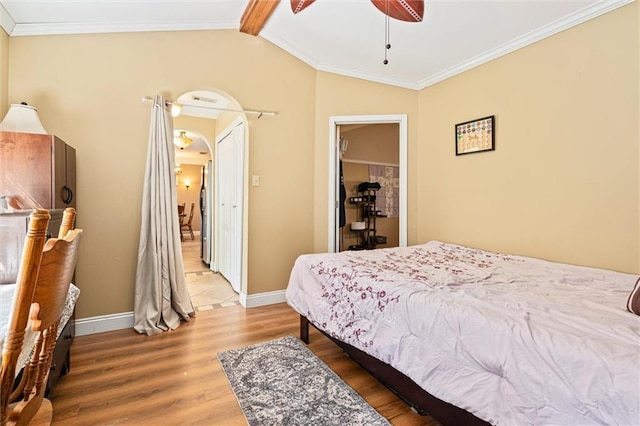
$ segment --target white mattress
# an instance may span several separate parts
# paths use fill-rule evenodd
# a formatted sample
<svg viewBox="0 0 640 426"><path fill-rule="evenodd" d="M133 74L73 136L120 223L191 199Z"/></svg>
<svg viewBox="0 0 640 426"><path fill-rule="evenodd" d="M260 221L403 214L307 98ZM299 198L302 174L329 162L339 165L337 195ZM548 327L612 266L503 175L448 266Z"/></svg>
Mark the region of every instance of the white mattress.
<svg viewBox="0 0 640 426"><path fill-rule="evenodd" d="M411 378L429 393L496 425L554 424L573 425L581 424L640 425L640 317L625 310L627 298L639 276L554 263L536 259L491 253L435 241L426 244L411 247L300 256L295 262L286 293L288 303L317 326L337 338L389 364Z"/></svg>
<svg viewBox="0 0 640 426"><path fill-rule="evenodd" d="M16 287L16 284L2 284L0 287L0 354L3 348L5 338L8 331L9 323L11 316L11 310ZM80 291L74 284L70 284L58 331L58 338L72 314ZM16 375L19 373L21 368L27 363L35 345L36 333L32 331L30 327L28 327L23 344L23 348L19 357L16 365L21 367L16 369Z"/></svg>

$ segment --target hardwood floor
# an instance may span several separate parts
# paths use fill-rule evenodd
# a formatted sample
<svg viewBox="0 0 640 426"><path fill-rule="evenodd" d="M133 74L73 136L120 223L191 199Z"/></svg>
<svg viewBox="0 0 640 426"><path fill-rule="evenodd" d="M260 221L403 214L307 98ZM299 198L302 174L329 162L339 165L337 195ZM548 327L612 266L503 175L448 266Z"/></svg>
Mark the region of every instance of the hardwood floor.
<svg viewBox="0 0 640 426"><path fill-rule="evenodd" d="M60 379L51 396L54 412L52 425L246 425L245 419L216 356L218 352L288 335L298 336L299 316L285 303L246 310L240 306L202 312L173 331L150 337L136 333L133 329L76 337L72 346L71 371ZM432 418L415 414L411 409L350 359L332 342L312 328L309 347L347 383L394 425L439 425Z"/></svg>

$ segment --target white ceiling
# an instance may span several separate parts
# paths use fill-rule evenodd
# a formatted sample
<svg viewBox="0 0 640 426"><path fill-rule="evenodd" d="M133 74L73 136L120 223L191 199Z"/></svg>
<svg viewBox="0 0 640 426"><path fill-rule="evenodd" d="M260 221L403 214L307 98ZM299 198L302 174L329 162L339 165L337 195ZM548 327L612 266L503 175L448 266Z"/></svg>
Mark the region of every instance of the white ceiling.
<svg viewBox="0 0 640 426"><path fill-rule="evenodd" d="M413 89L423 88L633 1L627 0L504 0L485 1L425 0L424 22L414 23L390 20L390 38L389 63L384 66L385 16L368 0L319 0L298 14L292 14L289 0L282 0L265 26L260 35L317 69ZM160 31L214 29L237 29L248 0L78 0L72 1L50 0L0 0L0 24L10 36L137 31Z"/></svg>
<svg viewBox="0 0 640 426"><path fill-rule="evenodd" d="M232 110L229 99L217 93L206 91L198 90L196 91L190 91L179 96L175 102L182 106L181 111L182 115L213 119L217 119L220 114L227 110Z"/></svg>

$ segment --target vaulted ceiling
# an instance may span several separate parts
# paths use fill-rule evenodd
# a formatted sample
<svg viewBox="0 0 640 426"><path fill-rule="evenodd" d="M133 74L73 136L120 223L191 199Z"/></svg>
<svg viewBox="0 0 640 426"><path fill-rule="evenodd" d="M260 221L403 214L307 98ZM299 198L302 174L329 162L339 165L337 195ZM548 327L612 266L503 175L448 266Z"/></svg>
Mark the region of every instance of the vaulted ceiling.
<svg viewBox="0 0 640 426"><path fill-rule="evenodd" d="M168 31L214 29L240 29L243 15L252 8L259 8L254 17L263 28L242 28L248 33L256 33L294 55L316 69L414 89L420 89L629 3L633 0L551 0L469 1L425 0L423 22L406 22L389 18L387 31L385 15L368 0L318 0L297 14L293 13L290 1L262 0L141 0L119 1L97 0L72 1L52 0L0 0L0 24L10 36L138 31ZM388 63L383 64L387 34L391 48L386 52Z"/></svg>

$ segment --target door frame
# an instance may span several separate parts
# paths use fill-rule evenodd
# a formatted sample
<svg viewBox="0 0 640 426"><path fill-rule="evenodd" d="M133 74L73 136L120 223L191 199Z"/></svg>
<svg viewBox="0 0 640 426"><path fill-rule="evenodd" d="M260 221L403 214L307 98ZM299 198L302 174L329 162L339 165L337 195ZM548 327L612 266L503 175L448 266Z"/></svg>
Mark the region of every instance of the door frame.
<svg viewBox="0 0 640 426"><path fill-rule="evenodd" d="M356 124L380 124L395 123L399 125L399 138L398 142L399 148L399 246L403 247L407 245L407 151L408 143L407 114L393 114L391 115L369 115L329 116L329 132L328 197L328 251L333 253L338 250L339 224L337 219L339 210L339 189L338 146L338 126Z"/></svg>

